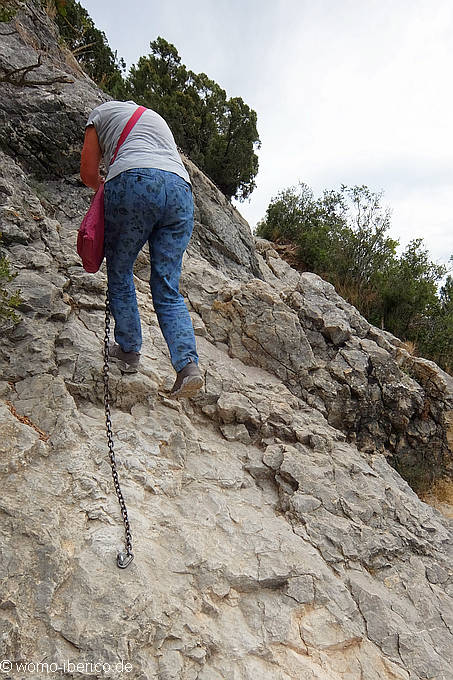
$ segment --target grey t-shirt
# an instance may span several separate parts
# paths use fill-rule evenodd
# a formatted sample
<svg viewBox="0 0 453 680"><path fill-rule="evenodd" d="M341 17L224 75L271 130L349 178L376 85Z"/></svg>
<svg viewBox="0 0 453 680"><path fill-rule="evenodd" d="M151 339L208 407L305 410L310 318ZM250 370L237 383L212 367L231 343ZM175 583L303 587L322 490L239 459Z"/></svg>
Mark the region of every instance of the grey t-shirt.
<svg viewBox="0 0 453 680"><path fill-rule="evenodd" d="M108 173L106 178L106 182L124 171L135 168L155 168L172 172L177 174L190 183L189 175L183 164L170 129L164 119L151 109L147 109L138 120L121 146L113 164L109 166L120 136L126 124L138 106L135 102L108 101L95 108L89 115L86 126L93 125L96 130Z"/></svg>

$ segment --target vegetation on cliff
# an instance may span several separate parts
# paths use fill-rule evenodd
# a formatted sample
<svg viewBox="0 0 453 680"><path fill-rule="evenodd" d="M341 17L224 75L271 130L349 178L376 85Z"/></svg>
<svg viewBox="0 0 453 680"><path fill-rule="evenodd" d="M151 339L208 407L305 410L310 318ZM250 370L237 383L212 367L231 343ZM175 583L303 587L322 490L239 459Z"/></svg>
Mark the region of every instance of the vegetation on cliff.
<svg viewBox="0 0 453 680"><path fill-rule="evenodd" d="M11 273L8 258L2 253L1 246L1 242L2 236L0 232L0 328L4 326L6 322L13 322L14 324L18 322L19 318L15 311L21 301L20 292L16 291L11 293L4 286L14 279L14 274Z"/></svg>
<svg viewBox="0 0 453 680"><path fill-rule="evenodd" d="M125 93L123 74L126 68L125 61L110 49L105 34L97 28L86 10L76 0L41 0L41 3L59 28L60 34L65 43L82 67L99 86L114 97L122 99Z"/></svg>
<svg viewBox="0 0 453 680"><path fill-rule="evenodd" d="M191 158L218 186L227 197L246 198L255 188L255 177L258 171L258 159L254 151L260 144L257 129L257 116L240 97L227 98L225 91L204 73L197 74L187 69L174 46L159 36L151 45L151 53L146 57L141 57L136 65L131 68L126 84L129 94L134 100L155 110L167 120L179 145Z"/></svg>
<svg viewBox="0 0 453 680"><path fill-rule="evenodd" d="M321 197L315 198L313 192L306 184L301 183L280 192L271 200L264 218L257 226L257 235L280 244L291 244L295 253L294 265L299 269L313 271L332 283L340 294L355 306L372 323L413 344L420 354L435 361L449 373L453 368L453 278L449 276L439 292L438 285L448 271L445 266L432 263L421 239L413 239L401 254L397 254L398 241L389 237L390 211L382 206L382 194L373 193L367 186L342 187L338 190L326 190Z"/></svg>

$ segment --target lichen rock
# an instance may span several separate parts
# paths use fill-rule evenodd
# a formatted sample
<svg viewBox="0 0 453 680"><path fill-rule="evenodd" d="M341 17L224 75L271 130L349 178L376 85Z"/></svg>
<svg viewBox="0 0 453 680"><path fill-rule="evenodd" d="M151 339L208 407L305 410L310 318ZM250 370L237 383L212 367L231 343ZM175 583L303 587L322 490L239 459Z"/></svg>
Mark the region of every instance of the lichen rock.
<svg viewBox="0 0 453 680"><path fill-rule="evenodd" d="M6 679L50 677L38 663L65 665L60 677L105 677L149 680L451 680L453 663L452 521L418 498L408 482L452 473L452 379L431 363L409 355L399 340L371 326L326 283L313 274L294 272L265 241L254 240L245 222L201 173L187 161L194 185L197 223L193 241L185 258L182 285L194 321L205 386L197 398L179 403L166 398L174 377L149 294L149 263L141 253L134 269L144 337L141 371L123 376L114 365L111 370L112 417L119 474L130 517L135 559L126 570L116 569L116 552L123 544L123 528L111 477L105 434L102 383L105 270L91 276L83 271L75 250L76 232L90 195L75 175L86 113L104 97L58 47L54 25L35 2L22 2L2 41L1 68L21 67L43 55L43 76L64 73L75 82L30 88L0 83L2 122L23 102L26 112L13 142L0 132L0 228L16 278L10 285L22 288L21 323L4 329L0 345L0 464L2 529L0 543L0 657L13 663ZM50 129L55 142L51 149L40 149Z"/></svg>

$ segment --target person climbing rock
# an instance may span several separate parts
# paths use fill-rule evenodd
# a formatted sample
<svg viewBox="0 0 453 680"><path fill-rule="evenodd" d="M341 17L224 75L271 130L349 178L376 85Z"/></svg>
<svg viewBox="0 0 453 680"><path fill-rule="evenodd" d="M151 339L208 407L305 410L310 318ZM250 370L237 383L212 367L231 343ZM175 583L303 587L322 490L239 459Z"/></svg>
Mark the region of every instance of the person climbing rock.
<svg viewBox="0 0 453 680"><path fill-rule="evenodd" d="M193 327L187 307L179 289L182 260L193 230L193 200L190 179L180 157L171 131L164 119L152 110L146 108L132 127L114 157L121 134L138 108L135 102L109 101L95 108L88 117L81 157L80 174L83 183L96 191L104 180L100 173L100 162L103 157L107 172L104 189L105 233L104 241L110 306L115 322L115 343L111 343L109 354L123 372L136 372L139 364L142 341L141 325L133 276L134 263L143 246L148 242L151 267L150 288L159 324L169 350L172 364L177 374L170 395L175 398L193 396L202 386L202 375L198 365L198 357Z"/></svg>

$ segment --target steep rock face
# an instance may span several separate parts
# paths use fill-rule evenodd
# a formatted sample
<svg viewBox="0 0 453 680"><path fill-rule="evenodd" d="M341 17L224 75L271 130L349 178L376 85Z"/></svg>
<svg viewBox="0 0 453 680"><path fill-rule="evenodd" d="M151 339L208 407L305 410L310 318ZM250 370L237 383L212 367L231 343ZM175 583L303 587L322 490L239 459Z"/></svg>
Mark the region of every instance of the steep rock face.
<svg viewBox="0 0 453 680"><path fill-rule="evenodd" d="M239 279L246 280L252 276L261 277L258 261L255 251L253 238L248 224L232 206L229 202L194 164L185 158L185 163L190 175L194 190L194 231L189 252L196 253L227 275Z"/></svg>
<svg viewBox="0 0 453 680"><path fill-rule="evenodd" d="M0 24L1 33L0 72L2 92L2 103L0 111L0 147L17 159L25 170L32 172L35 177L49 179L76 172L80 161L80 134L86 118L85 112L105 100L105 96L96 87L80 70L75 60L69 52L62 53L58 45L58 33L56 27L49 21L38 2L16 2L13 7L20 8L12 22ZM48 83L42 86L20 86L21 82L30 83L37 82Z"/></svg>
<svg viewBox="0 0 453 680"><path fill-rule="evenodd" d="M293 272L264 241L255 245L245 223L202 174L188 163L194 183L197 224L191 248L185 260L182 287L190 305L205 378L204 391L195 399L176 404L165 396L174 376L149 296L147 255L141 253L136 268L136 283L144 330L142 365L138 375L125 376L112 366L110 382L115 442L120 477L130 516L136 558L126 571L116 569L115 558L124 536L107 454L102 403L102 365L104 273L86 275L75 252L76 231L90 194L74 175L87 111L104 96L74 67L68 70L54 40L54 27L34 3L23 3L14 21L0 29L17 32L3 38L2 69L25 66L43 53L43 73L69 75L75 82L31 88L1 83L3 113L28 105L14 147L1 131L0 186L1 229L23 296L20 325L4 329L0 347L0 437L1 517L0 654L13 662L10 678L46 677L42 667L20 672L15 663L65 664L62 677L104 677L167 680L419 680L452 680L453 652L452 522L418 498L387 459L412 476L451 470L451 381L435 365L408 355L398 340L372 327L317 276ZM49 120L37 115L48 103L64 116L52 123L59 148L52 153L24 141L50 134ZM132 664L130 672L117 670L120 662ZM82 672L67 663L85 664Z"/></svg>
<svg viewBox="0 0 453 680"><path fill-rule="evenodd" d="M229 282L219 273L215 284L211 281L207 291L204 287L204 276L191 276L184 291L201 316L214 341L227 344L231 355L275 373L293 393L321 411L330 424L346 433L362 450L386 452L402 475L418 488L441 472L452 473L451 420L453 412L453 379L431 362L411 356L398 339L372 326L350 305L338 296L331 285L311 273L298 273L281 260L268 242L258 240L258 260L263 281ZM206 305L206 292L211 293Z"/></svg>

